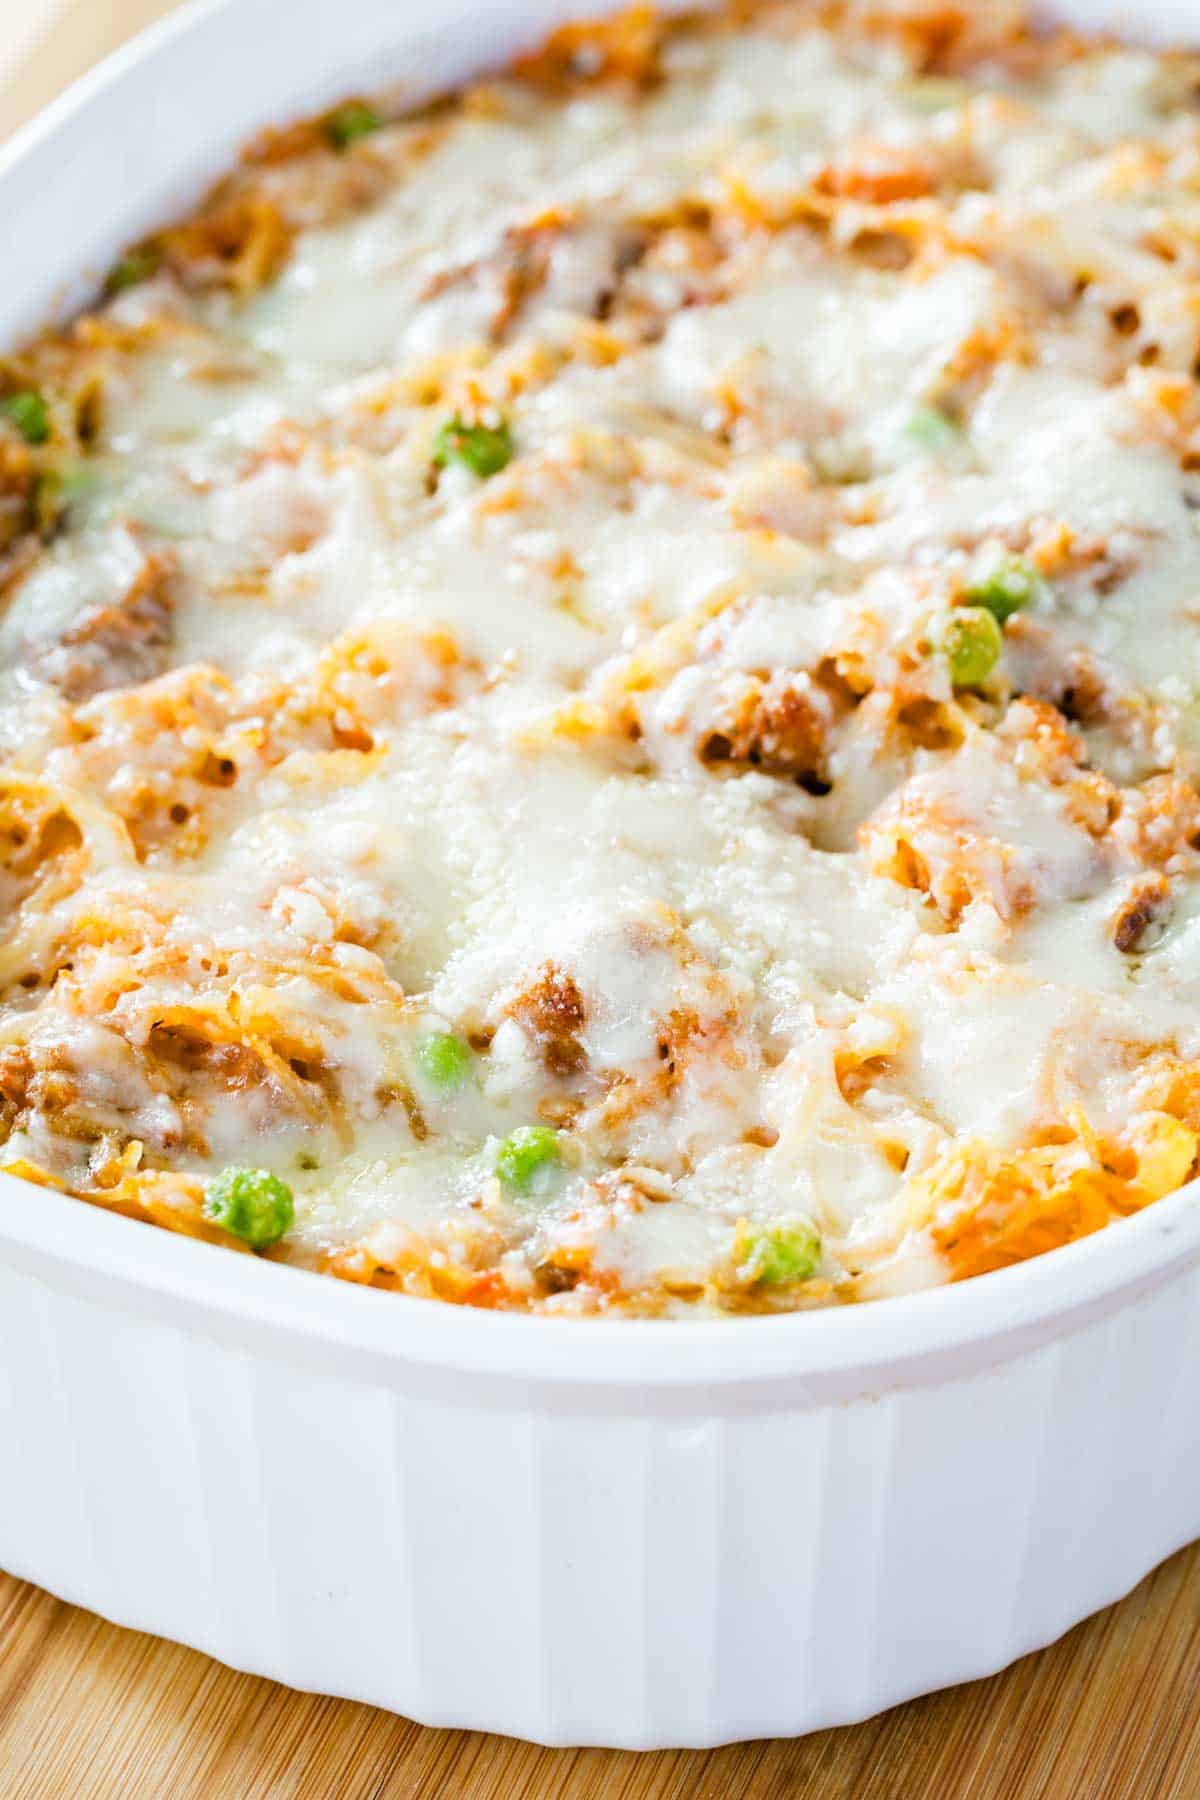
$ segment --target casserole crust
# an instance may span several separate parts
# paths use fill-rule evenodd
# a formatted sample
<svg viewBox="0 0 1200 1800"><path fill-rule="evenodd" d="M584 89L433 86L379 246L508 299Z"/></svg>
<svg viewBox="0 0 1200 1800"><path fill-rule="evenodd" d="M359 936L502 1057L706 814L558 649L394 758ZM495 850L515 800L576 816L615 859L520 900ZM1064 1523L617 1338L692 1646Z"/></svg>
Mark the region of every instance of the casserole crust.
<svg viewBox="0 0 1200 1800"><path fill-rule="evenodd" d="M97 309L4 364L0 449L6 921L0 1079L8 1169L158 1223L372 1283L481 1305L661 1313L807 1308L964 1277L1056 1247L1177 1189L1194 1172L1197 1138L1196 480L1200 152L1195 61L1028 33L1004 10L785 8L663 27L647 13L565 32L510 75L388 124L386 102L354 101L258 141L192 220L129 250ZM212 1181L228 1164L260 1174L222 1211ZM287 1230L252 1227L286 1182Z"/></svg>

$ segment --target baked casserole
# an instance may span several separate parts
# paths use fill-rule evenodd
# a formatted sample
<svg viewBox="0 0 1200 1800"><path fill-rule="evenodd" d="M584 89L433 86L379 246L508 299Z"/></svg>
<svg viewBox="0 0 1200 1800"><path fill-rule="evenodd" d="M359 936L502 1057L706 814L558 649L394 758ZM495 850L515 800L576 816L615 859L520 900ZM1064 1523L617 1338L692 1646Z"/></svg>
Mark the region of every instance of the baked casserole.
<svg viewBox="0 0 1200 1800"><path fill-rule="evenodd" d="M0 956L2 1166L139 1219L357 1281L484 1307L675 1316L807 1309L931 1286L1021 1261L1118 1221L1191 1179L1200 1131L1200 60L1031 30L1009 5L788 3L663 22L644 10L563 31L513 69L414 114L394 96L359 97L259 138L189 220L128 247L95 307L0 364L0 768L5 916Z"/></svg>

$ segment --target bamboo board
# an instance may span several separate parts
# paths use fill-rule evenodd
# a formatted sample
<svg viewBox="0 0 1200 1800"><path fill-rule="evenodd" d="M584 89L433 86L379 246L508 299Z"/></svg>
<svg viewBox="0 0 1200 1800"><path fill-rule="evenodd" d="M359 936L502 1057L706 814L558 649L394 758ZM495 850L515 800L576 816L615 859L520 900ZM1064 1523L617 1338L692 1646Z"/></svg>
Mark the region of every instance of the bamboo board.
<svg viewBox="0 0 1200 1800"><path fill-rule="evenodd" d="M670 1800L1194 1800L1200 1792L1200 1545L1173 1558L1121 1603L999 1676L914 1702L864 1724L801 1739L745 1744L708 1752L613 1753L595 1750L547 1750L509 1739L427 1729L367 1707L294 1692L226 1669L197 1653L121 1630L9 1577L0 1576L0 1793L11 1800L333 1800Z"/></svg>
<svg viewBox="0 0 1200 1800"><path fill-rule="evenodd" d="M101 1800L169 1796L175 1800L402 1797L410 1800L811 1800L1195 1800L1200 1794L1200 1550L1198 1546L1173 1558L1123 1602L1002 1675L909 1704L872 1722L799 1740L749 1744L707 1753L665 1752L641 1756L595 1751L549 1751L507 1739L429 1730L363 1706L298 1693L225 1669L201 1655L117 1628L0 1573L0 1794L7 1800ZM117 43L170 8L168 0L0 0L0 139Z"/></svg>

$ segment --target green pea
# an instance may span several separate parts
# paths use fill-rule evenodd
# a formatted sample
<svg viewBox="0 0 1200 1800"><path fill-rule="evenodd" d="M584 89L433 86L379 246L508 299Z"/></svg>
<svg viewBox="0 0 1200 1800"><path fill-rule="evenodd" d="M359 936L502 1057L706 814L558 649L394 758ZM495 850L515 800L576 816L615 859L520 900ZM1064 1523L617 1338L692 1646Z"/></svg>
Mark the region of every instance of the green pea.
<svg viewBox="0 0 1200 1800"><path fill-rule="evenodd" d="M1000 656L1002 648L1001 628L992 612L982 607L956 608L948 617L941 636L940 649L946 658L955 688L968 688L980 686L991 673Z"/></svg>
<svg viewBox="0 0 1200 1800"><path fill-rule="evenodd" d="M515 451L509 423L502 418L494 425L479 423L469 425L456 415L441 427L434 442L433 459L435 466L443 468L453 461L463 465L482 480L501 471L510 461Z"/></svg>
<svg viewBox="0 0 1200 1800"><path fill-rule="evenodd" d="M429 1035L418 1045L416 1056L419 1070L431 1087L445 1093L454 1093L465 1085L471 1075L472 1057L468 1044L454 1034L441 1032Z"/></svg>
<svg viewBox="0 0 1200 1800"><path fill-rule="evenodd" d="M37 445L45 443L50 435L49 415L44 397L36 390L28 389L11 393L0 400L0 408L28 444Z"/></svg>
<svg viewBox="0 0 1200 1800"><path fill-rule="evenodd" d="M939 452L948 448L960 439L960 427L942 408L932 405L924 405L917 408L910 417L905 427L905 436L915 445L931 453Z"/></svg>
<svg viewBox="0 0 1200 1800"><path fill-rule="evenodd" d="M751 1283L773 1284L808 1280L816 1271L821 1261L822 1245L820 1234L810 1220L801 1215L757 1225L744 1220L739 1223L734 1246L734 1260L739 1273Z"/></svg>
<svg viewBox="0 0 1200 1800"><path fill-rule="evenodd" d="M562 1163L562 1155L557 1132L545 1126L524 1126L516 1129L499 1144L495 1160L495 1172L505 1187L515 1193L523 1195L542 1194L548 1191Z"/></svg>
<svg viewBox="0 0 1200 1800"><path fill-rule="evenodd" d="M162 261L162 251L152 242L133 246L123 254L111 268L106 276L104 285L106 293L113 295L144 282L157 273Z"/></svg>
<svg viewBox="0 0 1200 1800"><path fill-rule="evenodd" d="M204 1205L205 1216L228 1233L241 1239L255 1249L265 1249L278 1242L293 1225L294 1211L292 1191L278 1176L263 1169L227 1167L208 1185Z"/></svg>
<svg viewBox="0 0 1200 1800"><path fill-rule="evenodd" d="M1032 563L1020 556L1007 556L995 563L986 574L975 577L965 589L965 597L971 605L986 608L1001 626L1015 613L1044 599L1047 593L1046 583Z"/></svg>
<svg viewBox="0 0 1200 1800"><path fill-rule="evenodd" d="M360 100L349 100L330 113L325 120L326 133L335 147L344 149L360 139L373 133L382 127L384 119L372 106Z"/></svg>

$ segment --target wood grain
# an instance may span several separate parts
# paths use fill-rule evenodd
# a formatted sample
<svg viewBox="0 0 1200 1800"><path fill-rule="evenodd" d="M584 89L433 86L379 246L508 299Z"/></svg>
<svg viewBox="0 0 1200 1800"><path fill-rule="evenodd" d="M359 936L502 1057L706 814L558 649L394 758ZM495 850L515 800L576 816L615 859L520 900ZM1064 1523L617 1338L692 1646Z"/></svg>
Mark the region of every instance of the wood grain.
<svg viewBox="0 0 1200 1800"><path fill-rule="evenodd" d="M170 1795L172 1800L308 1797L502 1800L898 1800L1194 1800L1200 1789L1200 1545L1173 1558L1121 1603L1000 1676L909 1704L869 1723L798 1740L736 1745L709 1753L665 1752L640 1756L591 1750L552 1750L478 1734L432 1731L367 1707L291 1692L267 1681L234 1673L195 1653L117 1628L10 1578L0 1576L0 1786L6 1800Z"/></svg>
<svg viewBox="0 0 1200 1800"><path fill-rule="evenodd" d="M106 1800L136 1796L341 1799L561 1800L982 1800L1195 1800L1200 1793L1200 1552L1198 1545L1164 1565L1126 1600L1000 1676L907 1705L862 1725L799 1740L740 1745L710 1753L673 1752L636 1756L595 1751L554 1751L476 1734L432 1731L366 1707L300 1694L225 1669L201 1655L123 1630L0 1573L0 1795L6 1800ZM33 0L41 28L24 12L16 51L0 33L0 137L125 36L169 9L169 0Z"/></svg>

